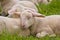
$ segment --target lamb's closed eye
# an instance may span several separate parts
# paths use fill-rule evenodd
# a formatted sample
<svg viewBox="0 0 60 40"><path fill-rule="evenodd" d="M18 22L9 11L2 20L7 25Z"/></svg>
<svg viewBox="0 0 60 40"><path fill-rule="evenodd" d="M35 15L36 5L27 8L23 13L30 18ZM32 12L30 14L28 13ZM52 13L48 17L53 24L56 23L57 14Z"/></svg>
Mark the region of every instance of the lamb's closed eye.
<svg viewBox="0 0 60 40"><path fill-rule="evenodd" d="M25 17L29 20L31 17L29 14L28 16Z"/></svg>
<svg viewBox="0 0 60 40"><path fill-rule="evenodd" d="M28 15L27 17L28 21L30 18Z"/></svg>

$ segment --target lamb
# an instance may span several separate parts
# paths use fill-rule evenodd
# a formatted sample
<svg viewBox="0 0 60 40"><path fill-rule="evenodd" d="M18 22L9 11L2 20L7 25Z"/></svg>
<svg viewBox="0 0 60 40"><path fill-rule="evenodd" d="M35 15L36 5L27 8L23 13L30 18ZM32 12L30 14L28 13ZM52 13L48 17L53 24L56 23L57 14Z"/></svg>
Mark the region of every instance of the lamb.
<svg viewBox="0 0 60 40"><path fill-rule="evenodd" d="M11 34L12 35L17 34L19 36L24 36L25 37L30 35L30 33L29 29L22 29L21 26L22 28L20 18L11 18L0 16L0 34L2 34L2 32L7 32Z"/></svg>
<svg viewBox="0 0 60 40"><path fill-rule="evenodd" d="M28 11L27 13L26 11L22 13L21 16L22 27L25 29L30 29L31 34L34 35L39 38L42 37L46 36L47 34L49 37L53 37L60 34L60 23L59 25L60 21L60 15L53 15L44 17L40 15L41 16L36 15L35 16L33 12L32 14Z"/></svg>
<svg viewBox="0 0 60 40"><path fill-rule="evenodd" d="M59 27L57 27L58 25L57 25L58 23L54 22L55 19L58 22L59 21L59 18L56 16L58 18L54 19L55 16L53 15L53 16L48 16L44 18L40 18L40 17L35 17L35 23L32 25L32 27L30 27L30 30L32 35L35 35L36 37L40 38L45 36L48 35L49 37L55 37L58 32L57 32L58 30L55 30L56 27L58 29ZM57 20L56 19L57 19ZM53 22L53 23L52 23Z"/></svg>
<svg viewBox="0 0 60 40"><path fill-rule="evenodd" d="M21 21L22 25L21 23L23 29L30 27L33 23L34 25L35 19L34 17L45 17L45 15L40 14L36 12L34 12L30 10L24 10L20 15Z"/></svg>
<svg viewBox="0 0 60 40"><path fill-rule="evenodd" d="M20 1L18 0L0 0L3 11L4 12L0 15L4 15L2 16L7 15L8 12L7 11L14 5L18 2Z"/></svg>
<svg viewBox="0 0 60 40"><path fill-rule="evenodd" d="M18 12L17 10L15 11L11 9L11 10L8 11L8 15L9 13L8 17L11 18L20 18L19 10ZM39 13L34 9L28 8L27 7L22 9L25 9L20 11L21 13L25 11L25 10L30 11L35 13Z"/></svg>
<svg viewBox="0 0 60 40"><path fill-rule="evenodd" d="M9 17L13 15L15 11L16 12L23 12L25 10L30 10L34 12L38 12L37 8L36 7L32 2L26 1L20 1L20 2L16 4L9 10L8 11L9 16L8 14Z"/></svg>
<svg viewBox="0 0 60 40"><path fill-rule="evenodd" d="M38 3L48 4L53 0L19 0L22 1L30 1L34 3L36 5L38 5Z"/></svg>
<svg viewBox="0 0 60 40"><path fill-rule="evenodd" d="M47 16L44 18L40 18L36 17L35 21L36 20L34 25L33 23L33 26L29 29L31 30L31 34L34 35L35 33L36 37L41 38L39 37L43 37L47 35L50 37L55 37L56 35L60 35L60 23L59 25L60 21L59 22L60 18L60 15L50 15L52 16Z"/></svg>
<svg viewBox="0 0 60 40"><path fill-rule="evenodd" d="M25 7L33 8L37 10L36 6L31 2L30 1L26 1L14 0L2 0L4 1L0 0L1 2L1 3L3 10L5 16L5 12L7 15L8 11L8 10L12 9L13 5L15 7L13 9L17 8L19 11L19 9L22 10L20 8L22 7L19 8L19 4L20 6L23 5ZM16 4L16 8L15 6ZM18 6L17 7L17 5L18 5Z"/></svg>

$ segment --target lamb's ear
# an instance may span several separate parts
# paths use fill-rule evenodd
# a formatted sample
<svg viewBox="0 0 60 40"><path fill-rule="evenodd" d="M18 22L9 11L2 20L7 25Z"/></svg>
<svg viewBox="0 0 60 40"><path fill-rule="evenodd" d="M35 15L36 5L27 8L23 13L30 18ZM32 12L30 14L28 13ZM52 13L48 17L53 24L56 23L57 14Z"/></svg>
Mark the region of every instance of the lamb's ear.
<svg viewBox="0 0 60 40"><path fill-rule="evenodd" d="M9 10L8 13L9 14L13 14L14 11Z"/></svg>
<svg viewBox="0 0 60 40"><path fill-rule="evenodd" d="M44 17L46 16L38 13L36 13L34 14L33 12L33 16L36 17Z"/></svg>
<svg viewBox="0 0 60 40"><path fill-rule="evenodd" d="M10 9L12 10L8 10L8 14L12 14L18 11L15 9Z"/></svg>
<svg viewBox="0 0 60 40"><path fill-rule="evenodd" d="M14 12L14 15L19 16L20 16L20 12Z"/></svg>

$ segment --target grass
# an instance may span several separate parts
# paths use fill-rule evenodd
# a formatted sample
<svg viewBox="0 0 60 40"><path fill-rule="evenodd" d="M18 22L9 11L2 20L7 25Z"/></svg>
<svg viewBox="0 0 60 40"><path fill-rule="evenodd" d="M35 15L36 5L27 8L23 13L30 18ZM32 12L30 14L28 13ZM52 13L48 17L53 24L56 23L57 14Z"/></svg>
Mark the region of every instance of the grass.
<svg viewBox="0 0 60 40"><path fill-rule="evenodd" d="M20 37L16 35L11 35L7 34L4 34L0 35L0 40L60 40L60 36L54 37L48 37L48 36L41 38L37 38L32 36L26 37Z"/></svg>
<svg viewBox="0 0 60 40"><path fill-rule="evenodd" d="M44 14L45 15L55 15L53 14L57 15L55 14L60 14L60 0L53 0L49 5L39 4L39 6L37 6L40 13Z"/></svg>
<svg viewBox="0 0 60 40"><path fill-rule="evenodd" d="M43 4L39 4L37 7L39 11L39 13L46 15L58 15L56 14L60 15L60 0L54 0L49 4L47 5ZM0 40L60 40L60 36L52 37L48 37L48 36L41 38L37 38L33 36L25 37L20 37L16 35L11 35L2 33L4 34L0 35ZM1 7L0 10L1 12Z"/></svg>

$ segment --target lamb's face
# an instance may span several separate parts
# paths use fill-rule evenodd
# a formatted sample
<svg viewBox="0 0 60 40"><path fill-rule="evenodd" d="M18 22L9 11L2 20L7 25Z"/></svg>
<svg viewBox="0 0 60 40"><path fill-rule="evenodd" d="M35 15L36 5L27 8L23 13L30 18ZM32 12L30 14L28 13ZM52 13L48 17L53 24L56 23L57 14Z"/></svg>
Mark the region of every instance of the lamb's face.
<svg viewBox="0 0 60 40"><path fill-rule="evenodd" d="M36 13L34 13L28 10L26 10L22 12L20 16L21 18L22 28L28 28L35 23L35 17L39 16L44 17L43 15Z"/></svg>
<svg viewBox="0 0 60 40"><path fill-rule="evenodd" d="M23 11L25 12L21 13L20 18L21 16L21 20L22 26L23 28L27 28L31 26L34 22L35 19L34 18L31 12L27 11Z"/></svg>

